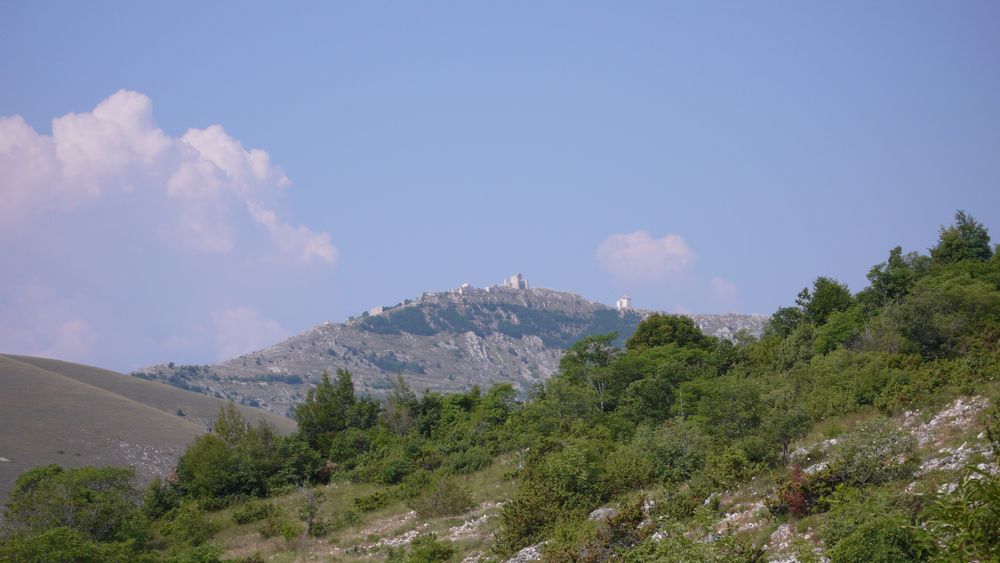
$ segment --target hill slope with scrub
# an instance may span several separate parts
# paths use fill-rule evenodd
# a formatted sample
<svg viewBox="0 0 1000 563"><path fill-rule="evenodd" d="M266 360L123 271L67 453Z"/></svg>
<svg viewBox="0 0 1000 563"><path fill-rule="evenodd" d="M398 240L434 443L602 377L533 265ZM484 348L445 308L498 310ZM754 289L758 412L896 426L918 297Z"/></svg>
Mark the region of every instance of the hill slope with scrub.
<svg viewBox="0 0 1000 563"><path fill-rule="evenodd" d="M984 226L961 211L928 255L891 250L886 261L869 270L869 286L855 294L834 278L821 277L772 317L761 337L733 342L704 334L689 317L649 315L621 345L617 334L591 335L567 347L556 373L522 402L509 384L459 393L414 393L403 378L394 378L383 402L358 393L348 370L325 376L293 411L299 431L283 438L265 425L249 423L231 406L181 455L174 480L153 482L143 493L122 483L117 489L135 501L129 519L102 533L37 509L72 484L85 490L93 480L114 481L116 474L69 473L45 467L22 476L6 510L3 553L28 557L48 549L110 550L155 560L191 560L506 561L990 561L1000 558L1000 478L996 460L1000 452L1000 260Z"/></svg>

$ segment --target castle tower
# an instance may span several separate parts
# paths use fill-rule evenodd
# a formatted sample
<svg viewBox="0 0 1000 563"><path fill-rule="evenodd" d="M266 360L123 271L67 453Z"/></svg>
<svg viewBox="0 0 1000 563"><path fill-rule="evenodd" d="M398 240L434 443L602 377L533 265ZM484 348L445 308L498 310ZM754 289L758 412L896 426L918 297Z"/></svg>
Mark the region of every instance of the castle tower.
<svg viewBox="0 0 1000 563"><path fill-rule="evenodd" d="M618 311L620 312L626 310L631 309L631 298L626 294L617 300L616 305Z"/></svg>
<svg viewBox="0 0 1000 563"><path fill-rule="evenodd" d="M506 279L503 282L503 286L514 289L528 289L528 281L522 277L522 273L518 273Z"/></svg>

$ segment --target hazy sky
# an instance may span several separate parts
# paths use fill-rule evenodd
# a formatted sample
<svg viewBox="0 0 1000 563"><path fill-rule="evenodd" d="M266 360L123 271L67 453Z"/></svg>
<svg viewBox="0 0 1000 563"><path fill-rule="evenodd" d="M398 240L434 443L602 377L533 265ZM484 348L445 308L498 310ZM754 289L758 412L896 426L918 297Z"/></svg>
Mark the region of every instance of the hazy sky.
<svg viewBox="0 0 1000 563"><path fill-rule="evenodd" d="M244 2L0 2L0 351L55 356L125 370L163 361L205 363L244 352L315 324L465 282L484 287L520 270L534 285L572 290L608 304L627 291L638 307L697 312L771 312L819 274L832 275L860 290L869 266L885 259L892 245L925 252L957 208L965 208L1000 236L1000 6L999 2L460 2L252 3Z"/></svg>

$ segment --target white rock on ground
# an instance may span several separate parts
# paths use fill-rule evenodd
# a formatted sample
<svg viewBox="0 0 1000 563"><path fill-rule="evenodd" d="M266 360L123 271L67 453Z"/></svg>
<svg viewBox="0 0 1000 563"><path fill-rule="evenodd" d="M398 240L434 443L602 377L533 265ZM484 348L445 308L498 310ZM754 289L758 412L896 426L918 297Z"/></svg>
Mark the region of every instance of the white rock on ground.
<svg viewBox="0 0 1000 563"><path fill-rule="evenodd" d="M588 520L593 521L605 522L616 515L617 515L617 509L613 507L603 507L593 510L588 516Z"/></svg>
<svg viewBox="0 0 1000 563"><path fill-rule="evenodd" d="M928 422L921 424L917 424L917 418L920 412L910 411L904 413L904 426L911 427L920 447L924 447L942 438L947 430L955 428L968 428L974 423L977 415L989 406L989 402L987 398L980 396L962 397L957 399L948 407L939 412Z"/></svg>
<svg viewBox="0 0 1000 563"><path fill-rule="evenodd" d="M717 532L729 531L730 532L741 532L758 528L763 524L758 518L761 512L764 508L764 501L759 501L740 511L727 513L723 519L718 522L715 526Z"/></svg>
<svg viewBox="0 0 1000 563"><path fill-rule="evenodd" d="M541 549L544 543L541 543L536 545L527 547L521 550L511 558L506 561L506 563L526 563L532 561L542 561L542 554Z"/></svg>
<svg viewBox="0 0 1000 563"><path fill-rule="evenodd" d="M492 515L485 514L480 517L468 520L462 524L449 529L446 536L448 540L453 541L466 537L476 535L481 527L488 522Z"/></svg>
<svg viewBox="0 0 1000 563"><path fill-rule="evenodd" d="M829 467L829 463L825 461L820 462L808 467L803 470L804 473L809 474L813 474L821 471Z"/></svg>

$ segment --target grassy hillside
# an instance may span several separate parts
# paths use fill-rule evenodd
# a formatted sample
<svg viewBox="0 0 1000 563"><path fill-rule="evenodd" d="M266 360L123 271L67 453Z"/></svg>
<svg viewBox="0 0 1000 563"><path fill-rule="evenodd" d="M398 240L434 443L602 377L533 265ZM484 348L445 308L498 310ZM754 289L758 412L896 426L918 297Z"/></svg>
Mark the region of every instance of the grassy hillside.
<svg viewBox="0 0 1000 563"><path fill-rule="evenodd" d="M0 530L0 552L16 560L51 560L69 548L151 561L378 560L413 563L492 561L755 562L770 561L1000 561L1000 271L1000 248L993 249L984 226L960 211L928 256L892 249L886 262L871 267L868 287L856 293L837 280L822 276L772 316L762 337L730 341L705 335L690 317L654 314L644 319L621 348L612 334L587 337L562 353L558 372L521 402L510 383L454 394L414 393L403 378L395 378L384 403L358 394L348 370L323 379L294 410L298 431L285 437L250 423L230 408L178 458L175 479L153 482L142 494L120 471L37 469L22 476L5 512L9 531ZM86 517L111 506L129 509L113 526L86 526Z"/></svg>
<svg viewBox="0 0 1000 563"><path fill-rule="evenodd" d="M296 490L261 500L251 500L202 515L207 544L214 545L222 560L287 562L317 560L352 562L431 560L414 557L412 545L419 537L433 534L436 542L452 552L446 561L504 561L492 551L494 536L501 528L503 507L511 501L519 487L519 468L525 463L527 451L498 456L489 467L466 475L452 476L447 482L451 487L468 492L467 507L447 514L427 513L420 499L393 499L383 506L368 510L358 508L387 488L376 484L341 481L318 485L307 492L322 495L316 517L327 524L320 538L308 535L299 516L306 504L306 491ZM843 505L828 513L796 517L772 514L767 507L781 483L794 474L817 475L837 458L840 446L881 418L876 408L826 419L794 443L788 464L781 464L756 479L746 480L697 501L656 484L648 484L589 513L580 528L635 543L630 561L820 561L826 542L838 536L852 492L845 489L835 495ZM984 396L948 396L927 408L894 416L892 423L916 440L914 474L909 478L866 488L868 508L884 509L887 497L929 498L958 485L968 464L988 463L992 456L981 429L988 423L989 402ZM545 546L533 546L521 551L516 562L544 559ZM151 546L168 552L175 542L158 533ZM571 545L567 551L601 549L598 544ZM630 504L641 498L644 502L636 514L627 514ZM572 557L549 551L551 560L570 561ZM714 540L684 541L684 536Z"/></svg>
<svg viewBox="0 0 1000 563"><path fill-rule="evenodd" d="M11 355L8 358L59 374L71 379L93 386L167 413L175 415L180 411L188 421L204 427L210 418L216 416L223 402L214 398L162 384L128 376L112 371L90 366L52 359ZM291 419L246 406L238 405L239 410L250 421L255 423L259 420L265 420L281 433L293 432L295 425Z"/></svg>
<svg viewBox="0 0 1000 563"><path fill-rule="evenodd" d="M4 498L18 475L35 466L55 463L67 467L115 465L134 465L142 480L164 473L193 438L204 431L206 418L218 413L222 401L152 382L135 379L106 370L54 360L0 355L0 459L0 499ZM275 424L279 431L289 432L294 428L294 422L249 408L242 408L244 415L251 420L263 418ZM186 416L177 416L178 409Z"/></svg>
<svg viewBox="0 0 1000 563"><path fill-rule="evenodd" d="M223 550L222 559L238 560L258 555L270 561L287 562L311 559L358 562L383 561L394 552L404 551L418 535L432 534L454 549L454 561L489 556L490 543L499 523L498 513L515 488L516 456L505 456L486 469L455 479L454 483L469 492L469 508L452 514L428 514L412 509L414 503L397 500L382 508L366 512L358 509L358 504L380 489L370 484L343 482L317 486L312 492L323 494L317 517L328 523L329 532L324 537L315 538L303 533L298 515L305 501L302 490L277 496L268 501L274 508L274 514L259 521L236 523L239 514L248 512L247 506L256 502L241 504L210 514L207 519L215 532L210 541ZM298 534L285 538L280 534L268 537L267 525L273 520L296 523Z"/></svg>

